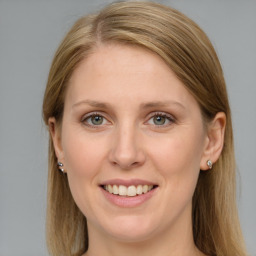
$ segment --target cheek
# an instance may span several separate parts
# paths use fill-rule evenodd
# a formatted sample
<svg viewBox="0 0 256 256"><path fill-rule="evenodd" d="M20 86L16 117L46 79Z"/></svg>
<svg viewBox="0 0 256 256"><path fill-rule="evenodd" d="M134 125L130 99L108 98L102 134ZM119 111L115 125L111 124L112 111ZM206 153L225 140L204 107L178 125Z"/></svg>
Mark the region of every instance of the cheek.
<svg viewBox="0 0 256 256"><path fill-rule="evenodd" d="M163 211L167 219L171 217L175 218L180 215L187 209L187 213L190 213L193 195L195 190L200 170L200 162L202 149L200 141L201 140L200 136L191 136L188 134L182 134L182 136L176 135L162 141L158 147L154 147L151 152L151 158L155 167L162 178L163 188L163 199L164 199L159 207L166 210Z"/></svg>
<svg viewBox="0 0 256 256"><path fill-rule="evenodd" d="M96 178L98 173L101 171L101 166L104 153L103 151L105 147L100 146L103 145L97 141L84 133L80 130L72 128L67 127L63 131L62 141L64 156L65 166L67 170L68 180L70 189L73 197L77 205L83 213L87 216L92 210L94 194L98 187Z"/></svg>
<svg viewBox="0 0 256 256"><path fill-rule="evenodd" d="M178 184L183 183L190 182L195 183L197 179L199 172L203 146L201 133L190 131L189 132L185 130L185 132L176 133L157 141L157 145L151 147L150 155L153 162L155 166L166 180L166 182L177 183L176 186L171 187L179 187Z"/></svg>
<svg viewBox="0 0 256 256"><path fill-rule="evenodd" d="M64 157L67 170L73 175L80 176L93 176L98 171L99 167L100 160L104 153L104 147L101 147L101 143L93 137L87 136L81 131L71 131L67 130L63 135L63 145Z"/></svg>
<svg viewBox="0 0 256 256"><path fill-rule="evenodd" d="M176 136L176 135L169 138L166 138L162 141L158 141L158 147L152 147L151 155L154 155L154 159L160 164L168 169L176 169L175 167L183 166L187 165L192 167L195 163L199 167L200 160L202 153L202 148L200 138L196 139L196 137L192 138L191 136Z"/></svg>

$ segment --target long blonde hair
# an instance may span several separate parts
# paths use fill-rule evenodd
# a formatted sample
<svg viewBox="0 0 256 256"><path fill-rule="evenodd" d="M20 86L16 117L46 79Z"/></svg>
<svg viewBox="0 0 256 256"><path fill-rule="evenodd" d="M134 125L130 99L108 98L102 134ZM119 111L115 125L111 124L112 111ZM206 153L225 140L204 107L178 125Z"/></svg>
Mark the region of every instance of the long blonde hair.
<svg viewBox="0 0 256 256"><path fill-rule="evenodd" d="M109 5L98 13L86 16L79 19L70 30L60 45L54 57L50 71L43 104L43 116L47 126L49 117L54 117L61 126L66 88L73 71L82 60L96 49L97 45L110 43L123 44L145 48L159 55L175 73L199 103L206 125L219 111L225 112L227 119L224 146L221 156L210 172L201 172L193 199L193 233L196 246L207 255L216 256L242 256L246 255L244 244L239 222L236 203L236 173L231 116L223 73L217 56L213 47L205 33L191 20L177 10L158 4L150 2L117 2ZM66 175L57 171L57 161L54 151L52 140L50 138L49 145L48 204L47 209L47 243L51 255L60 256L82 255L88 249L88 237L86 223L86 219L76 205L71 195Z"/></svg>

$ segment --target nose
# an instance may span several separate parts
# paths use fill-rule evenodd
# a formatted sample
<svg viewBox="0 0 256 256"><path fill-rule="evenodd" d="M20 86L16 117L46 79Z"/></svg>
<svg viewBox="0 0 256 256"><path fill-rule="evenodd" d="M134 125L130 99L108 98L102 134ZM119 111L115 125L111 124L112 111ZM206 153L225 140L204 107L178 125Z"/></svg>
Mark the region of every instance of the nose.
<svg viewBox="0 0 256 256"><path fill-rule="evenodd" d="M142 143L141 144L140 135L138 131L137 133L135 129L130 126L128 127L123 127L121 128L115 133L111 150L109 154L109 159L112 165L119 166L119 167L124 170L128 170L142 165L144 164L146 158Z"/></svg>

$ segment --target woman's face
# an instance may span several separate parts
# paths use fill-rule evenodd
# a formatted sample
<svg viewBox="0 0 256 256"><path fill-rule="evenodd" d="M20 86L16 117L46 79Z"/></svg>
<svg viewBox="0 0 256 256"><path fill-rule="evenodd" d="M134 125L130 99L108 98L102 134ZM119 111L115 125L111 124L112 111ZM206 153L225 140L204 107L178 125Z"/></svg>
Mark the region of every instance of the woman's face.
<svg viewBox="0 0 256 256"><path fill-rule="evenodd" d="M97 48L93 54L83 61L73 73L66 96L61 134L55 134L55 147L59 160L63 162L66 169L71 191L75 201L87 219L89 232L108 236L125 241L138 241L163 234L170 231L183 232L190 232L192 198L196 185L201 165L205 164L204 152L208 141L199 107L196 101L161 58L143 49L117 45L108 45Z"/></svg>

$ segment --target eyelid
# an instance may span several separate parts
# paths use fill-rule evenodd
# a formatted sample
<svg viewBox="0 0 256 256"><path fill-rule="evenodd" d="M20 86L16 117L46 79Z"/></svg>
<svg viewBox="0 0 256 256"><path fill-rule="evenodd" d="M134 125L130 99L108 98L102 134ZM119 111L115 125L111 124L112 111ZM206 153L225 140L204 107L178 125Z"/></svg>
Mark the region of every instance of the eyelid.
<svg viewBox="0 0 256 256"><path fill-rule="evenodd" d="M149 117L153 117L158 115L161 116L165 116L169 118L174 120L175 119L174 116L166 112L160 111L153 111L155 112L151 112L149 115Z"/></svg>
<svg viewBox="0 0 256 256"><path fill-rule="evenodd" d="M89 124L88 122L84 122L88 119L94 116L100 116L108 122L106 123L110 123L110 121L105 116L102 112L97 112L98 111L94 112L90 112L82 116L84 117L81 118L81 122L85 125L89 127L95 128L99 128L104 126L105 125L107 124L97 125Z"/></svg>
<svg viewBox="0 0 256 256"><path fill-rule="evenodd" d="M148 119L147 117L147 122L152 118L156 116L162 116L167 118L170 122L169 124L159 125L154 125L154 127L161 128L167 127L168 126L174 123L175 123L176 120L174 116L168 113L160 111L156 111L151 113L150 112Z"/></svg>
<svg viewBox="0 0 256 256"><path fill-rule="evenodd" d="M86 120L88 118L92 116L97 116L95 115L103 116L101 113L97 112L90 112L82 116L81 120L82 122Z"/></svg>

